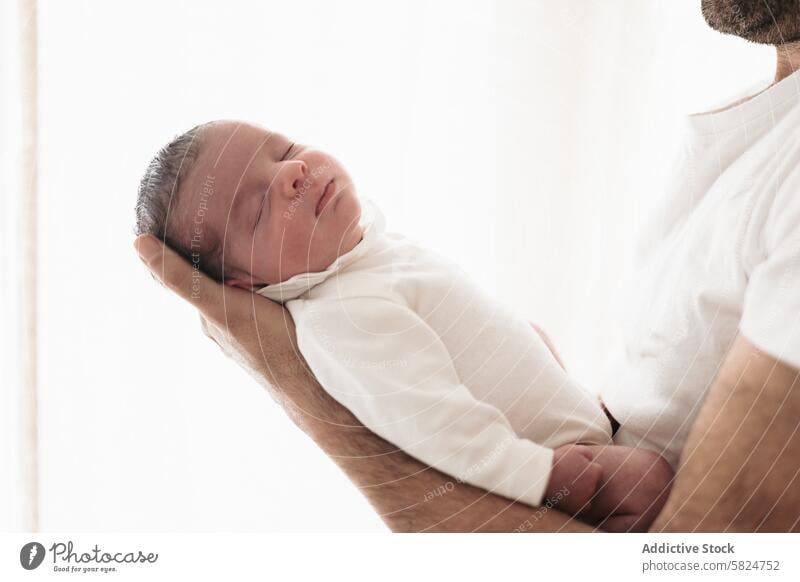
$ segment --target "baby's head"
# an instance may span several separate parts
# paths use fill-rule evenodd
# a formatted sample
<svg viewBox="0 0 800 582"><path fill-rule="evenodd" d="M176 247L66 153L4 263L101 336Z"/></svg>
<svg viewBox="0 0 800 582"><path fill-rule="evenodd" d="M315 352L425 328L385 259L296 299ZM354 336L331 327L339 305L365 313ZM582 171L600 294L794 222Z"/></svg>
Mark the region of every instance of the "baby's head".
<svg viewBox="0 0 800 582"><path fill-rule="evenodd" d="M322 271L341 255L352 249L362 238L361 209L352 180L340 163L331 156L311 147L295 143L285 136L253 124L234 121L212 121L189 130L162 148L150 164L140 184L136 209L136 234L154 234L210 276L228 284L248 289L283 281L299 273Z"/></svg>

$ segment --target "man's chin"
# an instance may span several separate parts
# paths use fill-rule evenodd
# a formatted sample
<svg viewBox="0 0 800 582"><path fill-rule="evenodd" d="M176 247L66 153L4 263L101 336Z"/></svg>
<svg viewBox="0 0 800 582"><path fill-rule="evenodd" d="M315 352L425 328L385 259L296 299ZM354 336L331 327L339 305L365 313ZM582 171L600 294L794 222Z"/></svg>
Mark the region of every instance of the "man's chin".
<svg viewBox="0 0 800 582"><path fill-rule="evenodd" d="M800 0L702 0L702 13L705 20L711 28L725 34L734 35L754 43L779 46L800 40Z"/></svg>
<svg viewBox="0 0 800 582"><path fill-rule="evenodd" d="M800 39L800 31L798 31L796 22L792 22L792 27L777 26L771 21L736 35L746 40L758 44L778 46L796 42Z"/></svg>
<svg viewBox="0 0 800 582"><path fill-rule="evenodd" d="M796 35L789 37L785 37L772 31L771 32L755 33L749 35L739 34L737 36L755 44L775 46L777 47L783 45L794 43L800 40L800 36Z"/></svg>

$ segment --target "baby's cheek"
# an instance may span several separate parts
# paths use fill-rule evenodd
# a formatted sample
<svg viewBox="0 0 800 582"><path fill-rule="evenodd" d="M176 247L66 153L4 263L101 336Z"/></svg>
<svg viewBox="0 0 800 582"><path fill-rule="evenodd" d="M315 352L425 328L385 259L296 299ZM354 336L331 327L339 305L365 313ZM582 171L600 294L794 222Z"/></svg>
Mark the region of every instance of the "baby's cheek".
<svg viewBox="0 0 800 582"><path fill-rule="evenodd" d="M284 237L278 237L272 244L270 250L270 256L273 257L273 261L276 266L280 265L282 271L292 271L293 273L309 271L308 265L309 261L309 235L296 228L284 232Z"/></svg>

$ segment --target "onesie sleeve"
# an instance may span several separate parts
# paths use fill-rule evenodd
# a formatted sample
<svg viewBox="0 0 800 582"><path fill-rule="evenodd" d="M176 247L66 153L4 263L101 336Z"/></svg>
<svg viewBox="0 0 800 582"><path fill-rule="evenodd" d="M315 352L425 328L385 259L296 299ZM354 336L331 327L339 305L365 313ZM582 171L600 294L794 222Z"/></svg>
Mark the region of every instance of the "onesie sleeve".
<svg viewBox="0 0 800 582"><path fill-rule="evenodd" d="M781 191L773 203L761 232L761 239L763 247L762 258L752 270L747 284L740 328L741 333L755 345L779 360L800 369L800 179L800 172L793 172L789 179L785 180Z"/></svg>
<svg viewBox="0 0 800 582"><path fill-rule="evenodd" d="M298 345L310 368L326 391L356 416L367 428L419 460L461 481L533 506L542 504L551 471L553 450L528 440L518 438L505 416L495 407L476 399L458 377L449 353L437 334L409 307L385 299L375 298L351 298L335 301L297 301L289 304L297 330Z"/></svg>

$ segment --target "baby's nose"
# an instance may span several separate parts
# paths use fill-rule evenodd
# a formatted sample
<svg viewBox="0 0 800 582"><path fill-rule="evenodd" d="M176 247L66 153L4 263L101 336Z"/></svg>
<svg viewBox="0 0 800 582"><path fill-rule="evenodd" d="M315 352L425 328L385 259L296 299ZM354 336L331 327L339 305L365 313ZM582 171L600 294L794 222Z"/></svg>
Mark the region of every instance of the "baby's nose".
<svg viewBox="0 0 800 582"><path fill-rule="evenodd" d="M292 162L293 166L289 172L288 181L291 186L288 193L289 195L294 196L298 194L303 194L308 188L308 184L306 183L307 173L307 167L305 163L299 160Z"/></svg>

